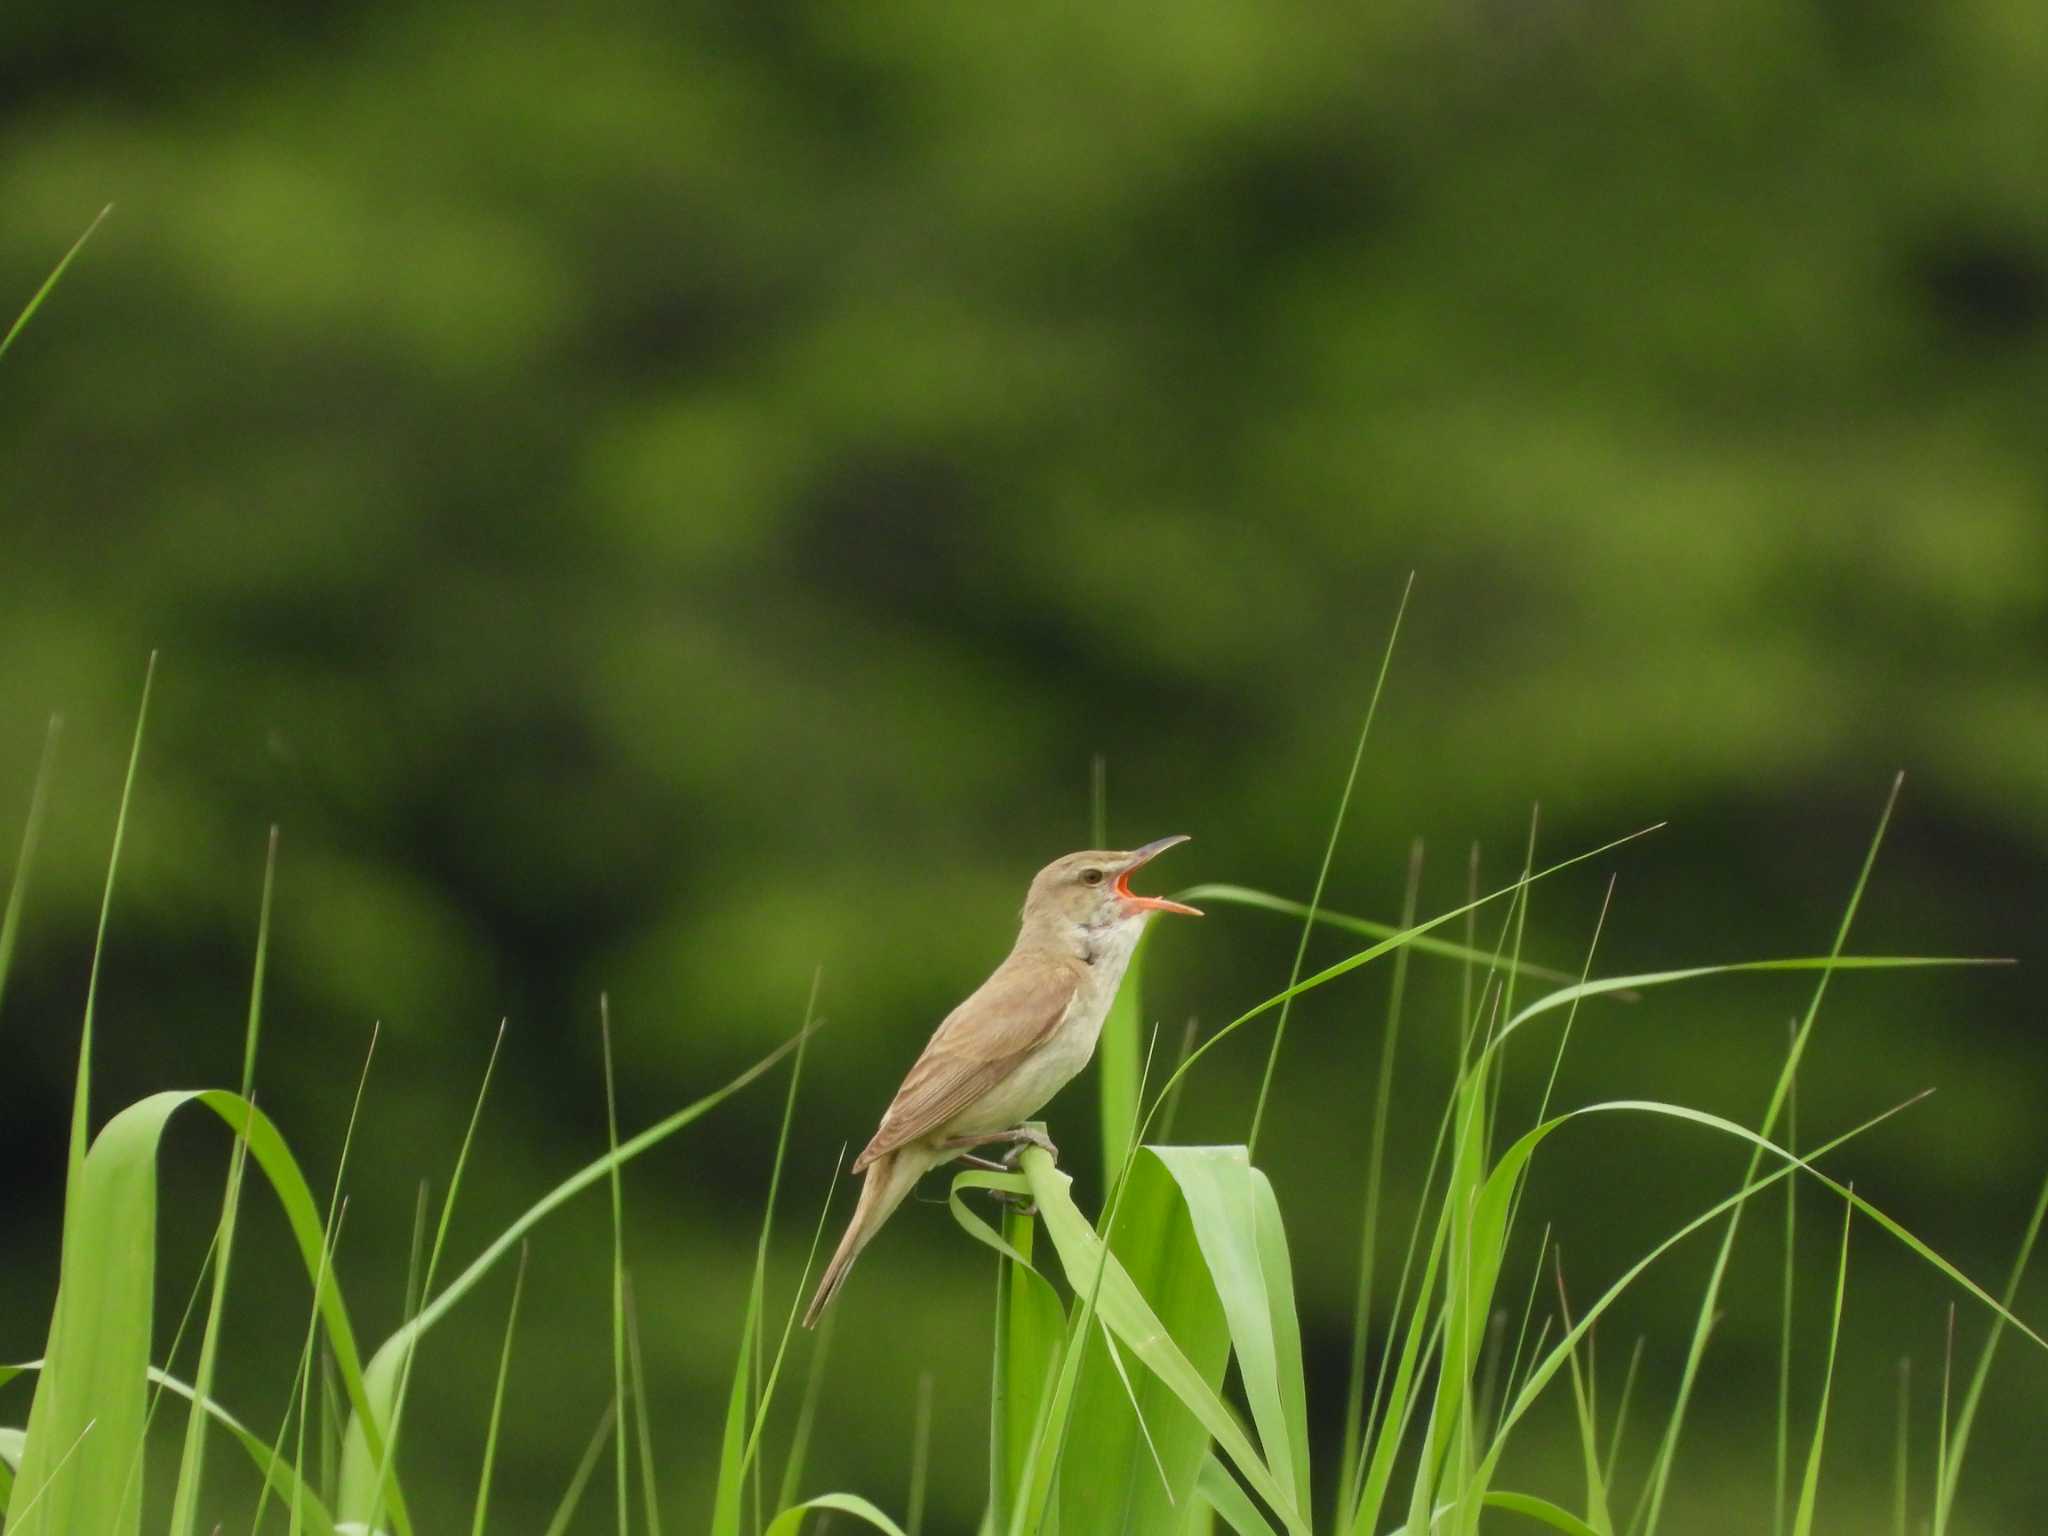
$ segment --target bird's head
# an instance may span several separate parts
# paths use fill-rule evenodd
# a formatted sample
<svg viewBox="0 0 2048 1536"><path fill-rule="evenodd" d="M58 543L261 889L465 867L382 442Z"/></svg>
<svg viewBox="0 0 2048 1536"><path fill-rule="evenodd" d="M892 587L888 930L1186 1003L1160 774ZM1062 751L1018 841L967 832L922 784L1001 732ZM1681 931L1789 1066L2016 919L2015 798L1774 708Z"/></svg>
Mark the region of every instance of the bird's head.
<svg viewBox="0 0 2048 1536"><path fill-rule="evenodd" d="M1022 914L1025 931L1085 930L1096 933L1130 923L1134 928L1155 911L1201 916L1199 909L1163 898L1135 894L1129 887L1129 876L1159 854L1190 839L1184 834L1161 838L1132 851L1086 850L1065 855L1043 868L1032 882Z"/></svg>

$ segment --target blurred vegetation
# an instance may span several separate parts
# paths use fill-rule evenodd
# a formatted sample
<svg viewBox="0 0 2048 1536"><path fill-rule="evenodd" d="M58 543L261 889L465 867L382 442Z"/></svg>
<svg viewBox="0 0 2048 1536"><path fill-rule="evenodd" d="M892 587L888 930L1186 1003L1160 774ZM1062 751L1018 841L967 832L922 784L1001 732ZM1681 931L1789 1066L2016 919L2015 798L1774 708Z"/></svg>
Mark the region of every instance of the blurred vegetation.
<svg viewBox="0 0 2048 1536"><path fill-rule="evenodd" d="M19 824L51 710L66 716L50 822L6 1004L0 1358L36 1349L53 1286L67 1083L130 715L148 650L165 651L100 997L102 1105L168 1084L233 1082L267 826L284 829L261 1100L313 1165L336 1148L372 1021L384 1023L339 1265L396 1322L415 1180L441 1180L500 1016L512 1024L456 1256L604 1144L596 996L611 991L629 1130L705 1089L793 1028L820 965L825 1032L791 1156L793 1228L806 1228L841 1142L862 1140L926 1030L999 956L1029 872L1087 837L1090 758L1107 757L1112 840L1193 832L1172 873L1306 895L1401 580L1418 588L1328 896L1336 908L1392 917L1411 834L1427 839L1426 912L1460 896L1471 839L1496 877L1518 868L1531 803L1554 853L1668 817L1672 828L1624 855L1600 970L1824 949L1893 768L1910 782L1852 949L2040 955L2048 882L2047 34L2028 3L1321 8L1286 19L1245 3L1028 15L980 7L263 7L205 0L159 17L97 3L0 14L0 306L13 312L104 202L117 210L0 370L0 807ZM1802 1088L1801 1124L1835 1130L1930 1083L1943 1090L1840 1169L1980 1278L2002 1273L2048 1152L2038 996L2025 972L1840 982ZM813 1458L823 1480L894 1503L920 1371L935 1372L934 1526L970 1517L983 1470L988 1269L938 1216L911 1208L853 1283ZM657 1426L711 1435L778 1106L763 1093L634 1171L625 1191ZM1758 981L1600 1014L1560 1091L1658 1093L1747 1118L1761 1109L1800 990ZM547 1510L609 1383L582 1246L606 1241L597 1204L542 1237L529 1275L518 1370L563 1419L507 1423L499 1511ZM1368 973L1299 1008L1280 1073L1290 1112L1260 1148L1288 1211L1355 1184L1384 979ZM1590 1285L1734 1177L1683 1142L1574 1143L1533 1188ZM1772 1374L1772 1265L1738 1266L1709 1370L1666 1530L1725 1531L1760 1441L1738 1405ZM1836 1443L1888 1446L1892 1359L1935 1381L1947 1293L1879 1252L1852 1260ZM1237 913L1160 939L1149 986L1166 1032L1230 1016L1284 980L1293 930ZM1961 1516L2003 1530L2048 1504L2048 1468L2018 1458L2042 1377L2002 1372ZM455 1467L437 1526L466 1499L496 1324L438 1339L418 1427ZM1309 1351L1340 1350L1355 1218L1291 1219ZM1183 1134L1237 1140L1262 1052L1246 1044L1190 1087ZM1638 1299L1649 1378L1676 1373L1701 1276L1676 1267ZM1536 900L1531 954L1577 965L1606 869ZM287 1270L245 1266L229 1304L289 1362L300 1324ZM222 1395L264 1421L290 1370L224 1360ZM217 1144L192 1139L165 1202L218 1200ZM1447 1071L1456 979L1419 970L1443 1027L1404 1048ZM1087 1197L1093 1119L1081 1099L1050 1118ZM1885 1472L1846 1456L1828 1472L1846 1507L1882 1508ZM1392 1168L1419 1177L1427 1117L1392 1126Z"/></svg>

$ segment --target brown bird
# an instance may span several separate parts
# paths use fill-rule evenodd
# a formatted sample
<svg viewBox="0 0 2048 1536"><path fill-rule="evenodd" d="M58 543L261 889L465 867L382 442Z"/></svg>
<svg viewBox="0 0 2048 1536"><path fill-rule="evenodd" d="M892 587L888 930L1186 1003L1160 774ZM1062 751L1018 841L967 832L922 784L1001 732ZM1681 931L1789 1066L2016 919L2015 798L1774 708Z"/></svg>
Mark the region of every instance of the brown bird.
<svg viewBox="0 0 2048 1536"><path fill-rule="evenodd" d="M982 1145L1034 1143L1054 1151L1041 1132L1021 1126L1086 1066L1145 922L1156 911L1201 916L1193 906L1131 893L1127 880L1136 869L1188 837L1176 834L1131 851L1082 851L1056 859L1031 881L1014 947L994 973L941 1023L901 1085L873 1138L851 1168L866 1175L855 1213L805 1315L805 1327L814 1326L860 1253L925 1172Z"/></svg>

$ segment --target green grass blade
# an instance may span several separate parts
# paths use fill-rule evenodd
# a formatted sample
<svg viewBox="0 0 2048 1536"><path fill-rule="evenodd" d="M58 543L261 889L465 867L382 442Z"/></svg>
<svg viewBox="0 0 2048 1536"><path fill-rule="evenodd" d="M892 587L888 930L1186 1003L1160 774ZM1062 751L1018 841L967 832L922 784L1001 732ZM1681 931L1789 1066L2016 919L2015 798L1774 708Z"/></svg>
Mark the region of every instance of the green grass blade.
<svg viewBox="0 0 2048 1536"><path fill-rule="evenodd" d="M743 1464L758 1469L763 1461L760 1447L786 1355L802 1307L832 1206L829 1196L821 1206L802 1274L785 1315L783 1328L758 1399ZM784 1467L783 1490L775 1506L778 1510L794 1502L794 1486L807 1445L816 1404L813 1389L820 1374L825 1343L821 1337L813 1354L813 1377L807 1388L790 1457ZM835 1164L834 1182L836 1186L839 1164ZM767 1512L756 1509L757 1517ZM757 1505L760 1497L757 1477Z"/></svg>
<svg viewBox="0 0 2048 1536"><path fill-rule="evenodd" d="M1482 1500L1486 1506L1514 1513L1546 1525L1568 1536L1602 1536L1602 1528L1598 1528L1550 1501L1534 1495L1509 1491L1488 1491Z"/></svg>
<svg viewBox="0 0 2048 1536"><path fill-rule="evenodd" d="M1612 1536L1612 1519L1608 1503L1606 1484L1598 1449L1597 1416L1585 1379L1582 1374L1575 1344L1565 1352L1570 1373L1585 1487L1586 1513L1582 1524L1598 1536ZM1572 1318L1559 1254L1555 1269L1561 1319L1568 1330Z"/></svg>
<svg viewBox="0 0 2048 1536"><path fill-rule="evenodd" d="M1895 1426L1893 1508L1893 1536L1907 1536L1909 1503L1908 1464L1910 1412L1910 1358L1902 1357L1899 1363L1898 1399Z"/></svg>
<svg viewBox="0 0 2048 1536"><path fill-rule="evenodd" d="M31 1536L82 1529L123 1536L140 1528L141 1480L125 1476L142 1433L154 1265L154 1219L130 1229L152 1234L149 1242L122 1247L106 1218L117 1196L85 1188L92 1051L98 984L113 896L136 778L157 660L152 653L144 681L105 880L82 1023L68 1144L60 1276L45 1355L48 1366L39 1376L6 1525L12 1536ZM154 1180L147 1215L153 1218Z"/></svg>
<svg viewBox="0 0 2048 1536"><path fill-rule="evenodd" d="M564 1536L579 1507L583 1496L592 1478L606 1442L616 1423L616 1402L608 1403L581 1458L561 1501L545 1530L544 1536Z"/></svg>
<svg viewBox="0 0 2048 1536"><path fill-rule="evenodd" d="M646 1511L649 1536L660 1536L661 1526L655 1461L638 1315L631 1272L625 1274L624 1297L628 1354L627 1359L641 1469L642 1498Z"/></svg>
<svg viewBox="0 0 2048 1536"><path fill-rule="evenodd" d="M1972 1426L2004 1325L2003 1318L1995 1318L1975 1367L1944 1456L1943 1476L1937 1490L1940 1522L1945 1525L1951 1513L1955 1493ZM2004 1307L2010 1309L2048 1212L2048 1180L2043 1183L2002 1297Z"/></svg>
<svg viewBox="0 0 2048 1536"><path fill-rule="evenodd" d="M1304 920L1310 911L1308 905L1238 884L1202 883L1175 892L1176 898L1196 903L1232 905ZM1483 967L1510 964L1503 957L1476 945L1422 935L1411 937L1406 946L1418 954ZM1321 908L1314 913L1317 924L1375 940L1397 938L1412 931L1412 913L1397 923L1385 923ZM1519 960L1512 965L1516 974L1528 980L1565 985L1579 979L1576 972ZM1470 1015L1470 1000L1463 1003L1463 1012ZM1616 1000L1633 1001L1624 992ZM1483 901L1475 890L1471 900Z"/></svg>
<svg viewBox="0 0 2048 1536"><path fill-rule="evenodd" d="M1298 995L1331 982L1494 900L1519 893L1525 886L1592 859L1659 829L1664 824L1658 823L1552 864L1532 875L1445 912L1350 955L1272 995L1228 1023L1190 1052L1163 1084L1146 1113L1137 1140L1147 1140L1151 1124L1175 1087L1205 1056L1240 1029Z"/></svg>
<svg viewBox="0 0 2048 1536"><path fill-rule="evenodd" d="M1238 1536L1277 1536L1273 1528L1225 1465L1212 1454L1205 1458L1197 1475L1196 1495L1221 1517Z"/></svg>
<svg viewBox="0 0 2048 1536"><path fill-rule="evenodd" d="M1773 1536L1783 1536L1789 1509L1791 1370L1794 1321L1798 1180L1786 1181L1783 1266L1780 1287L1780 1337L1774 1470ZM1789 1151L1797 1151L1797 1072L1788 1083L1786 1103L1787 1125L1785 1144ZM1796 1045L1797 1021L1789 1025L1792 1040Z"/></svg>
<svg viewBox="0 0 2048 1536"><path fill-rule="evenodd" d="M293 1386L271 1448L273 1461L281 1456L284 1439L291 1428L294 1397L298 1414L298 1432L292 1465L302 1480L323 1300L347 1208L342 1188L380 1031L374 1025L345 1128L328 1204L328 1216L321 1232L318 1257L313 1276L313 1296ZM342 1419L333 1404L332 1363L324 1344L318 1350L322 1425L317 1448L322 1464L321 1486L331 1498L337 1491L333 1436L327 1427ZM267 1506L271 1486L266 1482L250 1524L250 1536L256 1536ZM288 1527L290 1536L300 1536L301 1518L297 1502L291 1506Z"/></svg>
<svg viewBox="0 0 2048 1536"><path fill-rule="evenodd" d="M1603 1470L1603 1477L1610 1488L1613 1484L1614 1473L1623 1441L1631 1403L1645 1346L1645 1338L1639 1334L1631 1351L1630 1361L1625 1374Z"/></svg>
<svg viewBox="0 0 2048 1536"><path fill-rule="evenodd" d="M1298 983L1323 893L1355 787L1364 752L1391 663L1414 581L1413 571L1405 583L1337 807L1309 903L1289 977L1288 989L1281 1004L1245 1144L1249 1156L1254 1156L1277 1063L1284 1040L1294 985Z"/></svg>
<svg viewBox="0 0 2048 1536"><path fill-rule="evenodd" d="M1066 1313L1049 1284L1032 1264L1035 1222L1013 1206L1004 1214L1005 1232L999 1236L960 1199L961 1185L958 1179L949 1195L949 1206L963 1230L992 1247L998 1256L994 1359L992 1365L989 1512L994 1531L1009 1531L1027 1491L1035 1433L1043 1418L1065 1355Z"/></svg>
<svg viewBox="0 0 2048 1536"><path fill-rule="evenodd" d="M1354 1513L1350 1500L1360 1472L1365 1424L1365 1362L1374 1288L1387 1126L1392 1100L1393 1073L1405 995L1409 949L1404 947L1395 957L1380 1051L1369 1144L1340 1459L1337 1530L1350 1530ZM1411 844L1399 931L1413 926L1423 863L1423 843L1418 837Z"/></svg>
<svg viewBox="0 0 2048 1536"><path fill-rule="evenodd" d="M812 1511L834 1511L852 1515L888 1536L907 1536L903 1529L867 1500L851 1494L833 1493L819 1496L783 1512L769 1525L766 1536L797 1536L806 1513Z"/></svg>
<svg viewBox="0 0 2048 1536"><path fill-rule="evenodd" d="M61 718L53 715L47 728L44 743L32 789L19 852L4 912L0 914L0 1001L4 1001L6 984L18 935L22 911L46 812L48 788L61 727ZM6 1498L6 1489L0 1489L0 1499Z"/></svg>
<svg viewBox="0 0 2048 1536"><path fill-rule="evenodd" d="M15 320L4 337L0 337L0 358L4 356L24 328L41 307L84 246L101 224L112 213L112 204L107 204L92 221L69 249Z"/></svg>
<svg viewBox="0 0 2048 1536"><path fill-rule="evenodd" d="M801 1398L775 1506L778 1512L793 1506L807 1463L808 1450L815 1424L831 1343L836 1312L828 1310L814 1336L803 1394ZM818 1230L823 1231L823 1209ZM811 1273L807 1264L805 1275Z"/></svg>
<svg viewBox="0 0 2048 1536"><path fill-rule="evenodd" d="M198 1399L211 1398L220 1328L235 1239L240 1192L247 1151L246 1132L237 1138L232 1154L226 1194L216 1236L213 1285L194 1384ZM272 828L267 850L247 1024L241 1092L245 1100L251 1097L260 1032L277 850L276 827ZM197 1521L197 1503L203 1477L206 1418L196 1400L189 1413L169 1528L171 1536L192 1536Z"/></svg>
<svg viewBox="0 0 2048 1536"><path fill-rule="evenodd" d="M608 1178L612 1222L611 1333L614 1379L614 1406L621 1429L614 1442L616 1512L619 1536L628 1536L630 1520L628 1463L628 1396L625 1382L623 1217L622 1180L619 1161L615 1082L611 1038L608 995L600 995L602 1049L610 1163Z"/></svg>
<svg viewBox="0 0 2048 1536"><path fill-rule="evenodd" d="M1819 1472L1824 1448L1846 1282L1849 1242L1854 1206L1845 1204L1840 1256L1833 1302L1828 1349L1821 1396L1793 1523L1793 1536L1811 1536L1817 1501Z"/></svg>
<svg viewBox="0 0 2048 1536"><path fill-rule="evenodd" d="M212 1421L224 1429L244 1448L268 1489L275 1489L282 1498L302 1492L313 1536L334 1536L333 1521L313 1492L300 1489L296 1473L275 1458L270 1449L217 1402L198 1395L193 1386L154 1366L148 1370L148 1382L158 1389L198 1405ZM0 1431L0 1471L4 1471L10 1454L17 1465L24 1437L17 1431ZM40 1372L44 1362L35 1361L16 1366L0 1367L0 1385L20 1374Z"/></svg>
<svg viewBox="0 0 2048 1536"><path fill-rule="evenodd" d="M1739 1228L1742 1207L1733 1207L1701 1301L1680 1382L1649 1477L1645 1536L1656 1536L1669 1476L1713 1318L1718 1310L1720 1291ZM1764 1139L1775 1133L1777 1119L1795 1078L1798 1064L1814 1027L1834 970L1821 970L1799 1030L1772 1092L1761 1129ZM1903 773L1894 779L1836 932L1830 955L1841 956L1888 827L1903 780ZM1751 1156L1742 1179L1753 1179L1763 1153L1760 1147Z"/></svg>
<svg viewBox="0 0 2048 1536"><path fill-rule="evenodd" d="M506 1323L474 1507L471 1536L484 1536L490 1490L517 1320L528 1259L528 1249L522 1244L520 1261L515 1274L513 1292Z"/></svg>
<svg viewBox="0 0 2048 1536"><path fill-rule="evenodd" d="M367 1524L375 1530L387 1497L402 1507L394 1466L419 1335L409 1329L400 1330L404 1342L392 1353L396 1337L374 1356L366 1374L374 1388L384 1389L395 1358L395 1385L389 1389L386 1439L373 1481L365 1488L359 1472L369 1459L363 1455L351 1460L350 1449L362 1449L354 1436L345 1444L342 1475L345 1518L367 1500L371 1512ZM505 1036L505 1023L500 1022L457 1156L420 1283L418 1301L432 1294L432 1289L495 1066ZM409 1278L407 1321L418 1315ZM425 1185L418 1217L423 1232Z"/></svg>
<svg viewBox="0 0 2048 1536"><path fill-rule="evenodd" d="M169 1527L170 1536L191 1536L196 1527L198 1499L203 1477L207 1417L197 1401L211 1397L218 1352L220 1330L247 1150L246 1139L237 1139L231 1154L227 1185L216 1235L212 1290L194 1382L196 1398L189 1411Z"/></svg>
<svg viewBox="0 0 2048 1536"><path fill-rule="evenodd" d="M1937 1491L1948 1484L1948 1472L1950 1417L1949 1417L1954 1357L1955 1306L1952 1301L1949 1307L1945 1340L1940 1412L1936 1442L1936 1463L1935 1486ZM1931 1536L1946 1536L1947 1513L1937 1496L1931 1523Z"/></svg>
<svg viewBox="0 0 2048 1536"><path fill-rule="evenodd" d="M431 1330L549 1215L620 1167L687 1127L769 1071L800 1043L794 1036L716 1090L675 1111L563 1180L507 1227L452 1281L377 1351L380 1378L374 1395L366 1386L344 1310L332 1290L324 1312L351 1403L350 1442L365 1469L379 1460L396 1364L407 1350ZM320 1225L312 1219L312 1201L307 1197L289 1211L310 1274L316 1269L320 1251ZM259 1138L254 1152L263 1164L268 1144ZM353 1518L343 1505L336 1517L345 1520ZM361 1482L366 1494L371 1483L366 1469ZM268 1125L258 1113L259 1133ZM345 1455L343 1483L348 1477Z"/></svg>
<svg viewBox="0 0 2048 1536"><path fill-rule="evenodd" d="M711 1527L713 1536L739 1536L743 1515L745 1481L755 1443L749 1414L765 1299L766 1267L781 1179L802 1077L805 1041L813 1019L821 978L814 974L788 1087L755 1254L733 1378L727 1401ZM758 1426L766 1412L765 1402L751 1416L752 1425Z"/></svg>
<svg viewBox="0 0 2048 1536"><path fill-rule="evenodd" d="M75 1088L67 1170L67 1189L72 1187L82 1168L88 1143L90 1066L98 984L115 884L140 757L157 660L156 652L152 652L147 666L115 828L89 974ZM52 1379L46 1374L44 1384Z"/></svg>

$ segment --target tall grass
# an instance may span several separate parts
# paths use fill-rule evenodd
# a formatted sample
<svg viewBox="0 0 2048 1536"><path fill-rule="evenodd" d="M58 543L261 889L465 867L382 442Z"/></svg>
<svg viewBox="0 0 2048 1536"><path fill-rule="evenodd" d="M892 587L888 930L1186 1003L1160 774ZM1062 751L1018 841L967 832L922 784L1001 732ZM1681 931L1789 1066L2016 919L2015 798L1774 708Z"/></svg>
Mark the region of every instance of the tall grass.
<svg viewBox="0 0 2048 1536"><path fill-rule="evenodd" d="M1399 920L1389 925L1326 909L1322 896L1338 843L1335 824L1307 904L1222 884L1182 893L1254 923L1278 915L1303 926L1288 984L1164 1065L1144 1024L1142 953L1107 1024L1098 1094L1107 1150L1098 1215L1083 1212L1070 1175L1030 1148L1015 1172L965 1171L952 1180L948 1205L964 1235L991 1251L988 1536L1106 1531L1364 1536L1476 1532L1506 1515L1575 1536L1655 1536L1663 1519L1743 1217L1766 1191L1785 1185L1787 1244L1774 1496L1781 1528L1805 1536L1823 1524L1823 1472L1853 1233L1904 1245L1992 1324L1957 1404L1944 1371L1935 1476L1921 1498L1934 1533L1947 1530L1989 1368L2006 1331L2048 1349L2011 1306L2048 1209L2045 1184L2001 1295L1994 1296L1821 1164L1903 1105L1795 1151L1788 1127L1801 1063L1835 974L1981 962L1849 953L1848 939L1893 810L1893 785L1827 953L1596 977L1593 934L1577 971L1536 967L1520 954L1532 900L1549 879L1620 848L1630 837L1538 867L1531 848L1516 879L1421 919L1419 850ZM256 924L240 1088L151 1094L90 1127L97 978L117 910L123 840L144 747L150 685L145 677L83 1008L68 1149L59 1286L42 1358L0 1370L34 1387L24 1428L0 1429L0 1500L6 1536L196 1532L211 1447L246 1456L260 1481L250 1531L415 1533L404 1410L423 1338L500 1269L513 1269L496 1372L474 1390L490 1406L470 1519L473 1536L495 1529L490 1492L517 1343L528 1236L567 1202L604 1184L610 1200L612 1398L563 1482L549 1536L570 1530L609 1451L612 1523L621 1534L663 1530L661 1428L653 1423L624 1241L623 1168L787 1061L791 1067L715 1455L713 1507L667 1518L668 1527L789 1536L826 1511L899 1536L905 1529L862 1493L804 1493L830 1327L812 1345L792 1440L771 1475L765 1430L784 1383L800 1283L774 1324L767 1262L818 991L789 1041L735 1078L633 1135L617 1124L608 1007L602 1012L609 1149L541 1195L450 1280L442 1280L447 1235L488 1099L489 1061L430 1236L422 1202L405 1324L367 1352L332 1262L345 1211L339 1172L323 1201L278 1126L253 1102L278 846L273 834ZM1370 1095L1377 1123L1356 1206L1362 1213L1338 1466L1318 1476L1295 1276L1279 1194L1246 1145L1190 1147L1166 1139L1178 1091L1222 1041L1271 1024L1265 1080L1250 1120L1257 1135L1292 1000L1383 960L1392 972L1384 1041ZM1654 997L1739 973L1806 976L1811 994L1756 1127L1676 1103L1625 1099L1551 1108L1581 1003ZM1560 1131L1628 1137L1656 1126L1744 1149L1748 1163L1728 1194L1688 1214L1583 1307L1574 1308L1546 1234L1520 1302L1506 1281L1535 1159ZM214 1396L244 1201L266 1189L283 1211L307 1286L307 1324L283 1419L266 1439ZM1632 1487L1617 1478L1617 1450L1636 1395L1638 1347L1612 1415L1602 1416L1593 1329L1650 1267L1701 1232L1715 1241L1678 1388L1663 1405L1655 1455ZM231 1138L214 1238L192 1296L206 1295L191 1381L155 1353L155 1172L162 1131L190 1106L220 1119ZM1791 1187L1800 1180L1838 1207L1841 1231L1818 1407L1809 1426L1791 1423ZM1410 963L1460 966L1459 1057L1442 1083L1397 1087L1394 1048ZM1416 1216L1405 1231L1384 1228L1385 1123L1396 1093L1441 1099ZM1503 1482L1503 1462L1539 1401L1566 1396L1581 1489L1573 1503ZM1503 1122L1506 1045L1553 1015L1560 1025L1533 1123ZM166 1516L146 1497L144 1444L165 1393L187 1410ZM45 750L0 931L1 998L53 770ZM928 1396L906 1475L873 1484L902 1492L911 1533L924 1518ZM1903 1377L1894 1524L1912 1520ZM1336 962L1302 976L1314 932L1359 944ZM1559 1296L1555 1316L1529 1328L1547 1259ZM1343 791L1349 801L1372 720L1370 709ZM984 1191L1011 1197L993 1219L979 1200ZM1391 1285L1391 1327L1370 1334ZM1522 1316L1511 1350L1499 1317Z"/></svg>

